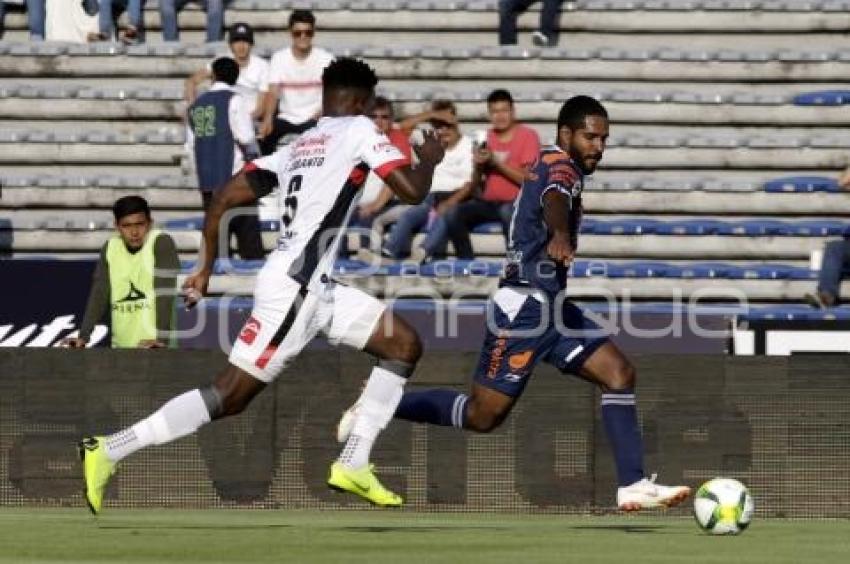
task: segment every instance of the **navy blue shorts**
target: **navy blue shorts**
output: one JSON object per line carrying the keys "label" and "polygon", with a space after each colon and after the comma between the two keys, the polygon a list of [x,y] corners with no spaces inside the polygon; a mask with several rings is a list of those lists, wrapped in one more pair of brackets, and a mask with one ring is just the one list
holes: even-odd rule
{"label": "navy blue shorts", "polygon": [[603,344],[608,341],[608,337],[598,325],[584,315],[581,309],[565,300],[560,307],[560,315],[556,315],[555,305],[541,301],[527,292],[506,287],[498,290],[488,303],[488,320],[485,337],[474,379],[476,383],[515,398],[521,395],[535,365],[541,360],[554,366],[565,374],[577,374],[590,355]]}

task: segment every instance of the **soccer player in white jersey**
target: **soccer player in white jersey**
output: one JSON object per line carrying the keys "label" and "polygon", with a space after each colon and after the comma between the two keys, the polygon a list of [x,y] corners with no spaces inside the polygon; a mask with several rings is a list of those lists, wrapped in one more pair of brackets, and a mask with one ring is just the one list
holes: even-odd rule
{"label": "soccer player in white jersey", "polygon": [[94,514],[101,511],[105,488],[119,461],[143,447],[166,443],[188,435],[212,420],[240,413],[267,384],[271,383],[312,338],[321,332],[333,344],[346,344],[378,358],[358,401],[360,409],[349,438],[338,460],[331,465],[328,486],[356,494],[379,506],[401,506],[402,498],[384,487],[371,470],[369,456],[373,442],[392,417],[403,392],[403,387],[421,354],[421,344],[414,330],[369,294],[334,282],[331,277],[339,239],[368,170],[374,170],[405,203],[420,203],[429,191],[434,168],[442,159],[443,148],[432,134],[416,150],[420,161],[415,168],[363,113],[374,95],[377,76],[367,64],[351,58],[339,58],[325,69],[323,76],[323,116],[315,127],[275,154],[252,162],[216,193],[206,218],[198,272],[187,278],[184,288],[191,303],[206,292],[213,267],[220,220],[226,211],[255,200],[280,184],[283,214],[278,249],[272,253],[257,277],[254,307],[231,352],[228,365],[214,378],[213,384],[178,395],[148,417],[112,435],[87,437],[80,443],[87,504]]}

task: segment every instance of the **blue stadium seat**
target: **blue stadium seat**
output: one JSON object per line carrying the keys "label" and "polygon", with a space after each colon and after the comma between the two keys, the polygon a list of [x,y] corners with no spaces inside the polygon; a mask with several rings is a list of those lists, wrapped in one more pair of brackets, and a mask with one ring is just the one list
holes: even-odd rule
{"label": "blue stadium seat", "polygon": [[[632,219],[622,219],[606,221],[598,221],[592,225],[592,231],[587,231],[595,234],[606,235],[627,235],[650,234],[654,233],[660,222],[655,220],[637,218]],[[585,226],[582,226],[582,232],[585,232]],[[589,225],[586,228],[591,229]]]}
{"label": "blue stadium seat", "polygon": [[189,218],[173,219],[162,222],[162,228],[169,230],[200,230],[203,226],[203,216]]}
{"label": "blue stadium seat", "polygon": [[497,222],[487,222],[479,225],[472,229],[472,233],[479,234],[502,234],[502,227],[501,223]]}
{"label": "blue stadium seat", "polygon": [[788,222],[776,220],[763,220],[752,219],[748,220],[734,221],[727,222],[723,225],[718,227],[718,235],[724,235],[753,236],[766,236],[787,235],[791,234]]}
{"label": "blue stadium seat", "polygon": [[[179,230],[200,230],[203,226],[203,216],[196,216],[194,217],[180,218],[163,221],[162,226],[166,229],[178,231]],[[260,221],[260,230],[266,232],[275,232],[279,230],[279,221],[271,220]]]}
{"label": "blue stadium seat", "polygon": [[695,219],[693,220],[667,221],[661,222],[656,226],[655,232],[660,235],[712,235],[716,234],[722,229],[727,227],[727,223],[722,221],[707,219]]}
{"label": "blue stadium seat", "polygon": [[625,263],[608,263],[607,268],[607,278],[657,278],[670,277],[677,278],[681,276],[681,267],[667,263],[646,261],[637,261]]}
{"label": "blue stadium seat", "polygon": [[742,278],[742,273],[741,268],[735,265],[723,263],[707,262],[698,262],[681,266],[681,278]]}
{"label": "blue stadium seat", "polygon": [[764,183],[763,188],[765,192],[777,193],[784,192],[840,192],[836,178],[816,176],[791,176],[774,179]]}
{"label": "blue stadium seat", "polygon": [[827,236],[841,236],[850,233],[850,223],[837,220],[806,220],[795,222],[791,224],[792,234],[799,236],[816,236],[820,237]]}
{"label": "blue stadium seat", "polygon": [[793,98],[793,104],[801,106],[837,106],[850,103],[850,90],[824,90],[804,93],[797,95]]}

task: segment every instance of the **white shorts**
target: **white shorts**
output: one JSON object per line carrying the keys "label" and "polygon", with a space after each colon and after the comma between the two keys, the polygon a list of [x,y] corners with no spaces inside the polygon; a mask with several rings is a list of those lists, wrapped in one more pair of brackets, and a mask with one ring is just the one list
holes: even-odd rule
{"label": "white shorts", "polygon": [[360,290],[332,282],[322,296],[306,291],[296,281],[281,273],[264,268],[258,276],[252,313],[240,332],[229,357],[230,363],[266,383],[271,383],[318,333],[324,334],[332,345],[344,344],[359,350],[364,348],[381,318],[386,306],[374,297]]}

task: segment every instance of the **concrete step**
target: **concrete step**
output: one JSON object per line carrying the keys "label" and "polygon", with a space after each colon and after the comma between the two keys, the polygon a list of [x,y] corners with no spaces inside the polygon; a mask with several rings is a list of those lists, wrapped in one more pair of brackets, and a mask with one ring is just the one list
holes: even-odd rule
{"label": "concrete step", "polygon": [[[753,300],[784,301],[801,301],[806,293],[812,291],[814,284],[810,281],[780,280],[717,280],[635,279],[578,278],[570,280],[568,286],[569,297],[575,298],[637,299],[678,299],[695,297],[704,302],[713,301],[736,301],[747,302]],[[455,277],[444,280],[412,276],[398,277],[379,277],[339,276],[340,281],[362,289],[376,296],[387,298],[416,297],[451,297],[461,295],[463,299],[486,298],[497,289],[498,280],[494,277]],[[225,275],[212,277],[209,292],[213,295],[252,295],[256,277],[250,276]],[[842,292],[850,292],[850,281],[842,284]]]}
{"label": "concrete step", "polygon": [[[820,250],[827,239],[819,237],[754,237],[631,235],[590,235],[581,236],[579,257],[587,256],[617,259],[642,258],[656,259],[721,260],[737,259],[766,260],[807,260],[813,250]],[[12,231],[10,248],[15,251],[28,252],[92,252],[98,250],[111,233],[111,229],[89,230],[54,230]],[[500,235],[474,235],[474,246],[476,253],[482,256],[504,256],[504,238]],[[200,240],[200,231],[170,231],[179,250],[185,252],[197,251]],[[266,248],[275,248],[277,233],[265,232],[262,239]]]}
{"label": "concrete step", "polygon": [[[737,103],[733,100],[712,104],[707,93],[700,103],[679,103],[669,100],[673,95],[658,94],[659,102],[637,102],[615,101],[637,93],[577,89],[546,93],[548,100],[533,101],[525,92],[515,92],[518,111],[523,120],[551,122],[556,115],[562,101],[572,94],[588,93],[604,101],[613,122],[620,123],[767,125],[784,124],[796,126],[831,127],[847,127],[850,123],[850,113],[840,106],[824,107],[806,107],[787,104],[767,105]],[[0,99],[0,120],[74,120],[90,122],[92,116],[97,116],[98,120],[133,121],[135,126],[162,127],[162,120],[177,121],[185,110],[185,104],[179,101],[124,99],[36,98],[7,97]],[[422,93],[417,100],[408,100],[406,92],[393,92],[384,88],[384,93],[397,101],[397,111],[400,116],[415,114],[428,104],[421,101]],[[486,121],[486,105],[480,101],[457,101],[457,105],[462,121]],[[434,90],[429,97],[444,97],[459,100],[477,95],[486,96],[485,92],[469,91]],[[676,96],[684,99],[685,93]],[[179,92],[173,86],[170,91]]]}
{"label": "concrete step", "polygon": [[[672,2],[567,2],[559,25],[563,31],[623,32],[701,32],[708,31],[731,32],[780,32],[843,31],[850,28],[846,2],[799,2],[795,8],[792,2],[750,2],[733,7],[719,2],[693,2],[676,5]],[[382,29],[405,30],[427,29],[435,31],[460,30],[495,32],[498,22],[496,2],[457,2],[442,8],[426,2],[412,3],[391,2],[381,6],[371,6],[367,3],[326,2],[298,2],[295,6],[304,7],[313,4],[320,30],[349,30],[370,31],[376,28],[375,23],[380,21]],[[261,30],[284,30],[293,4],[253,3],[236,1],[225,13],[226,23],[244,21]],[[179,14],[180,29],[202,30],[205,26],[205,14],[191,5]],[[539,25],[539,5],[533,7],[518,20],[521,31],[532,31]],[[147,1],[144,16],[146,28],[160,30],[160,18],[154,2]],[[24,14],[10,13],[7,17],[8,29],[26,29],[26,20]]]}
{"label": "concrete step", "polygon": [[[624,51],[611,57],[584,49],[560,49],[487,48],[471,51],[462,48],[432,49],[417,46],[373,47],[352,46],[335,48],[336,54],[354,54],[372,63],[381,78],[444,80],[490,79],[497,75],[503,80],[537,80],[546,77],[540,84],[550,87],[562,80],[595,80],[732,82],[740,83],[743,76],[749,81],[796,82],[839,82],[850,72],[850,52],[792,51],[785,53],[730,51],[673,50],[657,53],[636,53]],[[131,48],[132,55],[125,55],[123,46],[98,44],[66,47],[69,54],[28,54],[47,47],[36,44],[7,44],[6,54],[15,56],[0,56],[0,74],[12,78],[40,75],[47,77],[65,77],[88,76],[121,77],[139,76],[184,78],[208,60],[209,55],[185,56],[187,48],[181,45],[167,45],[170,56],[157,55],[161,49],[154,45]],[[48,52],[61,51],[65,47],[53,45]]]}

